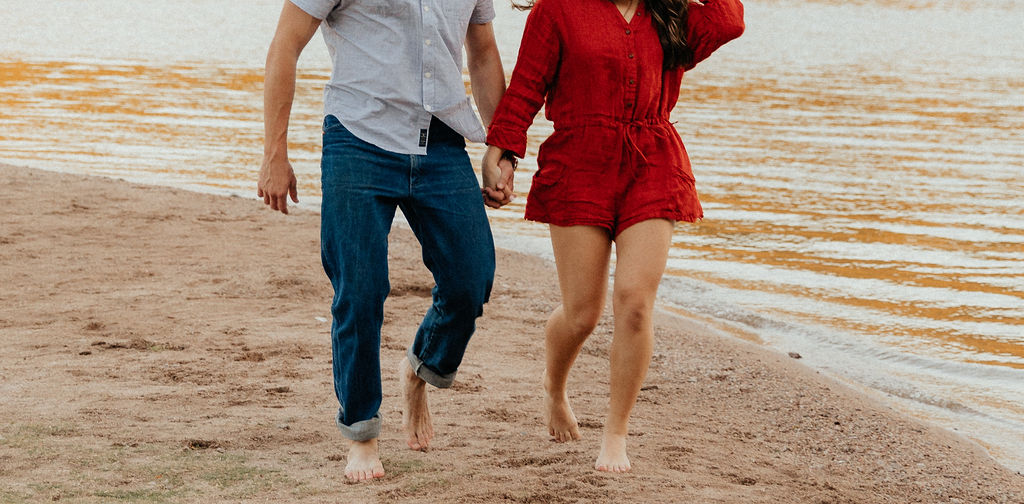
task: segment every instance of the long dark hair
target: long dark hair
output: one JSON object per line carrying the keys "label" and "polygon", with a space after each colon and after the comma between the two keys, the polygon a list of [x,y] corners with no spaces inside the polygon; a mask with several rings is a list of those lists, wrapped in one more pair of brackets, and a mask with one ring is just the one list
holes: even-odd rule
{"label": "long dark hair", "polygon": [[[691,47],[687,45],[686,34],[688,5],[691,0],[644,0],[651,14],[652,22],[658,34],[664,55],[663,62],[664,69],[672,69],[690,64],[695,56]],[[536,0],[526,0],[526,3],[520,4],[513,0],[511,5],[518,10],[528,10],[532,8]]]}

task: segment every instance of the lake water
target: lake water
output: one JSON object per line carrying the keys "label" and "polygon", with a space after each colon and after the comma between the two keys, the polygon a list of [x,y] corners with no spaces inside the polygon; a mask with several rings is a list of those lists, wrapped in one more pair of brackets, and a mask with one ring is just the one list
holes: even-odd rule
{"label": "lake water", "polygon": [[[684,78],[681,102],[672,115],[691,155],[706,215],[703,223],[678,226],[667,276],[660,293],[664,307],[698,318],[718,330],[804,355],[804,362],[892,400],[904,410],[969,435],[1009,467],[1024,471],[1024,135],[1024,0],[965,3],[915,0],[781,1],[747,1],[747,32]],[[0,21],[0,162],[215,192],[252,195],[262,147],[262,64],[281,4],[280,0],[64,1],[42,10],[30,0],[3,0]],[[320,98],[330,65],[319,35],[302,56],[290,145],[304,207],[318,207]],[[521,220],[533,157],[521,163],[516,203],[490,214],[500,245],[549,256],[545,226]],[[507,71],[511,72],[525,16],[498,3],[496,28]],[[531,131],[530,156],[551,129],[541,118]],[[474,160],[483,151],[471,145]]]}

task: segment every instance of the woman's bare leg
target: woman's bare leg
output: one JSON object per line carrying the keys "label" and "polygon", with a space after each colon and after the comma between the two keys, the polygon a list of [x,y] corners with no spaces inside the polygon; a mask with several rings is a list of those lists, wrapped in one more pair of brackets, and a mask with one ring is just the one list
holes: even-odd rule
{"label": "woman's bare leg", "polygon": [[666,265],[674,222],[661,219],[654,219],[637,223],[624,231],[616,238],[616,267],[613,292],[614,332],[610,355],[610,397],[608,417],[604,427],[601,451],[595,464],[597,470],[612,472],[628,472],[631,467],[626,451],[626,441],[630,413],[635,403],[649,366],[653,343],[652,313],[658,287]]}
{"label": "woman's bare leg", "polygon": [[596,326],[603,310],[607,287],[611,240],[606,230],[591,226],[562,227],[551,225],[550,230],[563,304],[553,312],[548,321],[545,330],[546,346],[546,368],[544,378],[544,386],[546,393],[545,414],[550,434],[555,441],[562,442],[579,439],[580,434],[576,418],[569,404],[566,386],[569,372],[584,342]]}

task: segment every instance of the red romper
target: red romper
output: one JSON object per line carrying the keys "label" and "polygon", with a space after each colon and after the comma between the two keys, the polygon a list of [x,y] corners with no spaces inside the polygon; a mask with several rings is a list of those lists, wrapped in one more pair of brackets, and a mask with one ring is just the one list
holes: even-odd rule
{"label": "red romper", "polygon": [[498,107],[488,133],[487,144],[511,151],[522,158],[525,154],[528,128],[546,99],[545,115],[554,124],[554,133],[539,147],[538,166],[527,201],[525,218],[561,226],[588,225],[603,227],[614,237],[632,224],[655,218],[692,222],[703,217],[687,153],[668,116],[678,100],[683,74],[723,44],[740,36],[744,29],[742,5],[739,0],[707,0],[705,6],[691,5],[688,10],[687,41],[696,54],[690,66],[663,71],[663,52],[657,33],[643,1],[628,24],[611,0],[538,0],[528,16],[516,65],[509,86]]}

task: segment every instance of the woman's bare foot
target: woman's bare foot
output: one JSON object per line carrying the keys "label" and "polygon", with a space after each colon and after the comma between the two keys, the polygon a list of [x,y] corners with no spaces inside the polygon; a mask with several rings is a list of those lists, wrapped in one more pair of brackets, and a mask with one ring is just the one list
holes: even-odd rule
{"label": "woman's bare foot", "polygon": [[619,473],[629,472],[631,468],[630,462],[626,453],[626,436],[622,436],[605,433],[603,438],[600,452],[595,464],[595,469],[606,472]]}
{"label": "woman's bare foot", "polygon": [[561,394],[554,395],[550,392],[552,388],[547,381],[547,373],[544,377],[545,399],[545,416],[549,429],[549,434],[553,440],[560,443],[580,439],[581,437],[577,420],[569,404],[567,393],[563,390]]}
{"label": "woman's bare foot", "polygon": [[402,424],[407,434],[407,444],[412,450],[424,451],[428,449],[430,440],[434,435],[427,399],[425,382],[415,374],[407,358],[403,358],[399,366],[399,379],[404,401],[403,406],[403,417]]}
{"label": "woman's bare foot", "polygon": [[345,470],[345,474],[348,479],[355,481],[364,481],[383,477],[385,473],[378,454],[378,443],[376,438],[366,441],[360,442],[352,441],[348,455],[347,464]]}

